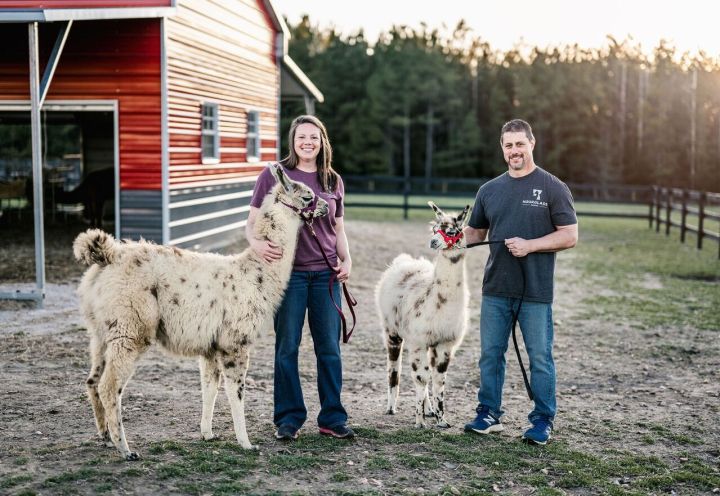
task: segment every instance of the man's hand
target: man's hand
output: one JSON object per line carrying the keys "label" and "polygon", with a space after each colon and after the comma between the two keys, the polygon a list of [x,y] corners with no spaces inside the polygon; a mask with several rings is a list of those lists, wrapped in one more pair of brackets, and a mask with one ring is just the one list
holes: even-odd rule
{"label": "man's hand", "polygon": [[505,239],[505,244],[508,249],[512,255],[519,258],[527,255],[532,252],[531,245],[531,241],[518,237],[512,237],[514,238]]}
{"label": "man's hand", "polygon": [[278,245],[269,241],[254,238],[250,240],[250,245],[254,252],[262,259],[268,263],[272,263],[280,259],[281,259],[283,251]]}

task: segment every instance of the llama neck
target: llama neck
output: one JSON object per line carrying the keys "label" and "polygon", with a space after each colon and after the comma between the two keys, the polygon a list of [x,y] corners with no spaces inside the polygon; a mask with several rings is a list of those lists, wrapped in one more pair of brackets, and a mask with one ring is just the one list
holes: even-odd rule
{"label": "llama neck", "polygon": [[464,282],[465,276],[465,255],[464,251],[458,250],[441,250],[436,257],[434,265],[434,280],[451,287],[451,288],[463,286],[458,284]]}

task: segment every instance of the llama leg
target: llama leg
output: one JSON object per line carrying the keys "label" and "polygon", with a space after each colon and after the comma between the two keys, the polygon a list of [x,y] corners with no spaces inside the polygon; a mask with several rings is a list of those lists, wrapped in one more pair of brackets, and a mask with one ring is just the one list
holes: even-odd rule
{"label": "llama leg", "polygon": [[105,366],[105,361],[103,356],[105,349],[104,344],[94,336],[94,329],[90,329],[91,337],[90,349],[91,367],[88,378],[86,382],[88,396],[92,406],[98,434],[109,446],[113,446],[109,435],[105,412],[98,390],[98,385],[103,374]]}
{"label": "llama leg", "polygon": [[212,430],[212,422],[214,409],[220,378],[220,369],[218,366],[216,355],[209,357],[200,357],[199,361],[200,367],[202,396],[203,404],[201,423],[201,434],[204,440],[209,440],[215,439]]}
{"label": "llama leg", "polygon": [[448,367],[452,357],[452,342],[438,344],[433,351],[431,360],[433,392],[433,402],[435,409],[437,420],[437,426],[443,428],[451,427],[444,418],[444,392]]}
{"label": "llama leg", "polygon": [[135,452],[130,451],[125,435],[121,412],[121,399],[122,391],[133,372],[135,362],[140,355],[148,347],[131,339],[117,336],[108,346],[105,355],[106,366],[98,387],[100,398],[105,409],[107,425],[111,439],[114,445],[128,461],[139,460],[139,455]]}
{"label": "llama leg", "polygon": [[420,348],[411,349],[410,354],[411,366],[413,370],[413,377],[415,385],[416,397],[415,422],[415,427],[420,428],[425,428],[424,418],[424,414],[428,393],[427,389],[430,376],[428,361],[428,356],[427,349]]}
{"label": "llama leg", "polygon": [[225,388],[231,408],[235,432],[238,443],[245,449],[255,449],[256,447],[251,444],[246,429],[246,425],[244,407],[245,385],[246,374],[249,367],[249,348],[243,345],[234,355],[225,355],[221,361],[225,378]]}
{"label": "llama leg", "polygon": [[396,334],[392,334],[390,330],[386,328],[385,334],[385,338],[388,356],[387,362],[388,382],[388,400],[386,414],[394,415],[396,412],[396,408],[399,391],[399,381],[401,372],[402,358],[403,339]]}

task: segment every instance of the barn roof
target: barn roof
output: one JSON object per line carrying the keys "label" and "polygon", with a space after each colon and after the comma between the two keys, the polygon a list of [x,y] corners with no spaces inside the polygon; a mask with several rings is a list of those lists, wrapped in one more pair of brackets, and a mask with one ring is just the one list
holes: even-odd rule
{"label": "barn roof", "polygon": [[79,20],[119,19],[128,18],[151,18],[168,16],[174,13],[175,0],[33,0],[10,0],[1,2],[0,15],[0,22],[45,22]]}

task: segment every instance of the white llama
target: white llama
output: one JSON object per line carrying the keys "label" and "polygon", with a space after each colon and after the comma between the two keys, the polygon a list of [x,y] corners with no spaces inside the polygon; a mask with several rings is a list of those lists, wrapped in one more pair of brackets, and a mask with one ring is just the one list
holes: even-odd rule
{"label": "white llama", "polygon": [[244,409],[245,379],[249,364],[250,347],[279,306],[290,277],[302,215],[325,215],[328,205],[320,198],[313,214],[301,213],[313,203],[315,196],[310,188],[287,177],[280,166],[272,166],[271,170],[278,183],[263,201],[255,228],[255,236],[269,240],[283,248],[282,259],[267,264],[249,248],[235,256],[201,253],[144,242],[118,242],[101,230],[89,230],[76,238],[73,246],[75,258],[91,266],[84,275],[78,290],[81,306],[90,335],[91,368],[87,386],[99,434],[107,443],[111,442],[127,460],[136,460],[140,457],[128,447],[121,417],[121,394],[133,372],[136,360],[156,341],[169,351],[184,356],[199,357],[203,402],[201,433],[205,440],[213,439],[212,417],[221,374],[225,376],[225,387],[231,409],[237,441],[243,448],[252,449],[246,429]]}
{"label": "white llama", "polygon": [[[376,299],[388,355],[388,399],[387,414],[395,414],[398,395],[403,344],[407,342],[416,393],[415,427],[425,427],[424,417],[436,417],[437,427],[449,428],[444,416],[444,390],[448,366],[466,331],[467,321],[468,292],[465,280],[465,242],[460,235],[470,206],[466,206],[457,217],[443,213],[433,202],[427,202],[437,215],[429,247],[439,251],[433,263],[423,258],[416,259],[407,254],[397,256],[382,276],[376,288]],[[434,402],[430,402],[428,395],[428,383],[431,376]]]}

